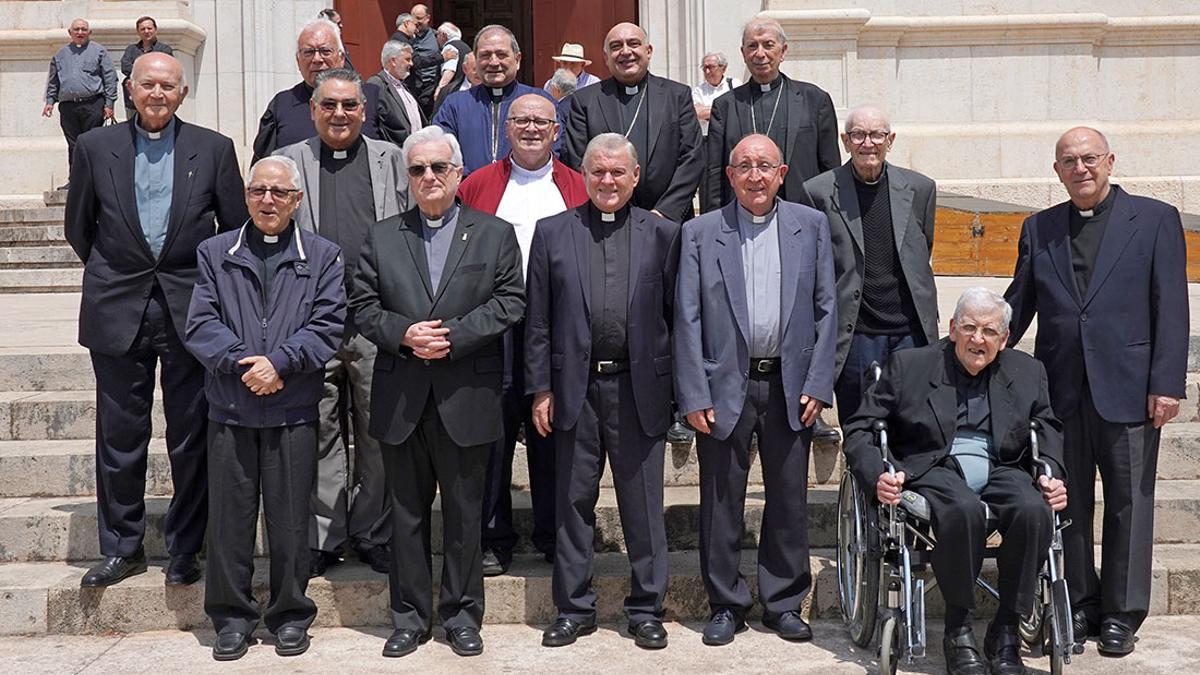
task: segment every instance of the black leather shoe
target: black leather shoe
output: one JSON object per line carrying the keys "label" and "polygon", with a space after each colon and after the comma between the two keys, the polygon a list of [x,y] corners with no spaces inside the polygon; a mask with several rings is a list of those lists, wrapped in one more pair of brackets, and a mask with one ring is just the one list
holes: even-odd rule
{"label": "black leather shoe", "polygon": [[726,645],[732,642],[736,633],[745,631],[748,627],[744,620],[736,615],[733,611],[727,608],[715,610],[703,632],[702,642],[707,645],[714,646]]}
{"label": "black leather shoe", "polygon": [[385,657],[403,657],[415,651],[419,645],[428,642],[433,634],[429,631],[421,634],[414,630],[398,629],[393,632],[386,641],[382,654]]}
{"label": "black leather shoe", "polygon": [[468,626],[462,626],[446,630],[446,636],[452,651],[460,656],[473,656],[481,654],[484,646],[479,630]]}
{"label": "black leather shoe", "polygon": [[556,560],[556,554],[554,549],[552,549],[543,552],[543,558],[545,562],[551,565],[554,565]]}
{"label": "black leather shoe", "polygon": [[103,561],[89,569],[80,582],[81,587],[89,588],[98,587],[106,587],[117,583],[131,576],[143,573],[147,570],[146,558],[143,550],[140,546],[135,555],[128,557],[116,556],[107,558]]}
{"label": "black leather shoe", "polygon": [[239,659],[247,653],[251,637],[247,634],[238,632],[229,632],[227,633],[219,633],[213,646],[212,653],[214,660],[221,661],[231,661]]}
{"label": "black leather shoe", "polygon": [[635,644],[639,647],[646,649],[661,649],[667,647],[668,636],[662,622],[658,620],[645,620],[636,623],[630,622],[627,627],[627,633],[634,637]]}
{"label": "black leather shoe", "polygon": [[566,646],[574,643],[578,637],[596,632],[597,628],[594,618],[590,621],[585,623],[580,623],[566,617],[560,617],[543,631],[542,645],[546,647],[555,647]]}
{"label": "black leather shoe", "polygon": [[511,556],[504,556],[490,549],[483,552],[482,565],[482,572],[484,577],[492,577],[502,575],[507,571]]}
{"label": "black leather shoe", "polygon": [[989,628],[984,640],[984,651],[992,675],[1025,675],[1026,671],[1020,655],[1021,642],[1015,625],[997,626],[993,624]]}
{"label": "black leather shoe", "polygon": [[391,553],[387,545],[376,545],[378,546],[364,547],[356,549],[356,553],[359,560],[369,565],[373,571],[382,574],[388,574],[390,569],[391,561]]}
{"label": "black leather shoe", "polygon": [[840,440],[840,434],[837,429],[828,425],[818,416],[814,427],[813,440],[817,441],[836,442]]}
{"label": "black leather shoe", "polygon": [[812,631],[808,623],[803,620],[799,612],[789,611],[775,618],[769,618],[764,616],[763,621],[764,626],[778,633],[783,639],[792,640],[812,640]]}
{"label": "black leather shoe", "polygon": [[324,575],[329,567],[342,561],[340,554],[327,552],[312,548],[310,562],[310,579]]}
{"label": "black leather shoe", "polygon": [[166,586],[177,586],[193,584],[201,579],[201,570],[195,554],[172,555],[166,568],[165,582]]}
{"label": "black leather shoe", "polygon": [[1073,637],[1072,654],[1082,654],[1085,649],[1085,643],[1088,638],[1099,638],[1099,623],[1089,619],[1086,612],[1082,610],[1076,610],[1072,616],[1072,627]]}
{"label": "black leather shoe", "polygon": [[280,656],[294,656],[302,654],[309,648],[310,642],[309,636],[303,627],[287,626],[279,629],[276,633],[275,653]]}
{"label": "black leather shoe", "polygon": [[669,428],[666,435],[666,442],[672,444],[688,444],[692,443],[695,437],[695,432],[680,421],[675,421]]}
{"label": "black leather shoe", "polygon": [[1119,622],[1107,619],[1102,622],[1097,648],[1100,654],[1107,656],[1113,656],[1118,657],[1127,655],[1134,650],[1136,639],[1132,630]]}
{"label": "black leather shoe", "polygon": [[987,669],[976,645],[972,629],[968,624],[946,634],[943,639],[943,645],[947,670],[950,675],[986,675]]}

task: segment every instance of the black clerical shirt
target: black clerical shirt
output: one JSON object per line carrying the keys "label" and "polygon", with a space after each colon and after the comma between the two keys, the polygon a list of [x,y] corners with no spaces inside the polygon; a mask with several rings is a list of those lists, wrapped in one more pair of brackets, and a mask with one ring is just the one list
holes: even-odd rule
{"label": "black clerical shirt", "polygon": [[[787,80],[782,75],[778,75],[775,80],[768,84],[769,90],[764,92],[760,83],[751,79],[751,129],[754,133],[765,134],[780,148],[786,164],[790,149],[787,145],[788,105],[787,97],[788,93]],[[789,199],[785,193],[785,186],[781,185],[778,195],[780,199]]]}
{"label": "black clerical shirt", "polygon": [[1081,299],[1086,296],[1091,277],[1094,270],[1096,259],[1106,228],[1118,187],[1112,185],[1107,196],[1093,208],[1090,216],[1083,216],[1073,204],[1069,208],[1069,228],[1072,263],[1077,286]]}
{"label": "black clerical shirt", "polygon": [[[358,256],[368,230],[375,221],[375,209],[370,167],[370,159],[365,142],[361,136],[346,151],[335,151],[322,143],[320,151],[319,218],[319,235],[338,244],[343,250],[343,260],[347,270],[356,270]],[[347,288],[353,275],[347,275]]]}
{"label": "black clerical shirt", "polygon": [[590,322],[592,335],[592,360],[625,360],[629,357],[626,331],[629,283],[630,245],[629,206],[625,206],[617,212],[614,222],[604,222],[599,211],[591,204],[588,209],[588,226],[591,235],[589,245]]}
{"label": "black clerical shirt", "polygon": [[262,265],[259,270],[262,284],[263,310],[264,314],[269,311],[270,301],[271,285],[278,266],[290,246],[294,224],[291,224],[281,233],[270,238],[274,241],[268,241],[268,237],[256,227],[247,227],[247,245],[251,253]]}
{"label": "black clerical shirt", "polygon": [[988,393],[990,378],[991,364],[973,376],[963,367],[951,349],[946,358],[953,363],[949,370],[956,389],[956,433],[971,432],[990,435],[990,405]]}

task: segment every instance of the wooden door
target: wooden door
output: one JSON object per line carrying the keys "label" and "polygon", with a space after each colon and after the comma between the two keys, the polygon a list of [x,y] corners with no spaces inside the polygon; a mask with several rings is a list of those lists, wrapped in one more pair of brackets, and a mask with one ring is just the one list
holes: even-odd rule
{"label": "wooden door", "polygon": [[583,45],[585,56],[593,62],[586,70],[601,79],[609,77],[609,73],[604,63],[603,41],[606,33],[614,24],[627,21],[637,23],[637,0],[532,0],[533,20],[533,49],[526,48],[524,68],[532,72],[538,85],[545,82],[553,74],[554,64],[551,59],[566,41]]}
{"label": "wooden door", "polygon": [[415,0],[337,0],[333,4],[342,17],[342,39],[355,68],[362,77],[366,78],[381,71],[380,54],[383,46],[395,29],[395,19],[401,13],[409,10]]}

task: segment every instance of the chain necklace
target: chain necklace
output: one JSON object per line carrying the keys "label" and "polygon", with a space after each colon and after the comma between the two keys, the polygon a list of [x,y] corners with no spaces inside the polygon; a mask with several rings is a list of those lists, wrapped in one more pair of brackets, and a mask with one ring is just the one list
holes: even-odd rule
{"label": "chain necklace", "polygon": [[[765,132],[760,132],[769,136],[778,109],[779,102],[783,95],[783,83],[777,88],[778,92],[773,107],[771,115]],[[759,133],[756,119],[754,102],[750,104],[751,111],[752,127],[755,134]]]}

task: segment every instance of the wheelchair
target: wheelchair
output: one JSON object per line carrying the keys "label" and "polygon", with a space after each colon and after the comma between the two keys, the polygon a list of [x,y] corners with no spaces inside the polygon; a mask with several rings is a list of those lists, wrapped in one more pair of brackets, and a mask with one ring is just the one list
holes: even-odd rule
{"label": "wheelchair", "polygon": [[[932,530],[930,506],[925,498],[913,491],[903,490],[899,505],[885,506],[876,502],[874,486],[860,486],[848,469],[843,472],[839,489],[836,563],[840,609],[854,645],[864,648],[872,646],[878,628],[879,673],[895,674],[900,663],[912,664],[926,653],[925,597],[937,584],[931,573],[930,554],[937,541]],[[1038,575],[1034,607],[1028,616],[1021,617],[1017,631],[1034,656],[1049,655],[1051,674],[1059,675],[1071,660],[1073,643],[1071,609],[1064,576],[1062,530],[1071,524],[1054,513],[1054,527],[1047,561]],[[1036,472],[1051,478],[1053,474],[1051,465],[1039,457],[1037,433],[1041,425],[1035,421],[1030,423],[1031,454]],[[887,471],[893,475],[896,471],[889,458],[886,422],[879,420],[873,426]],[[997,523],[987,505],[981,502],[987,513],[988,532],[995,535]],[[980,577],[975,583],[998,600],[998,591]],[[994,558],[996,549],[990,547],[984,556]]]}

